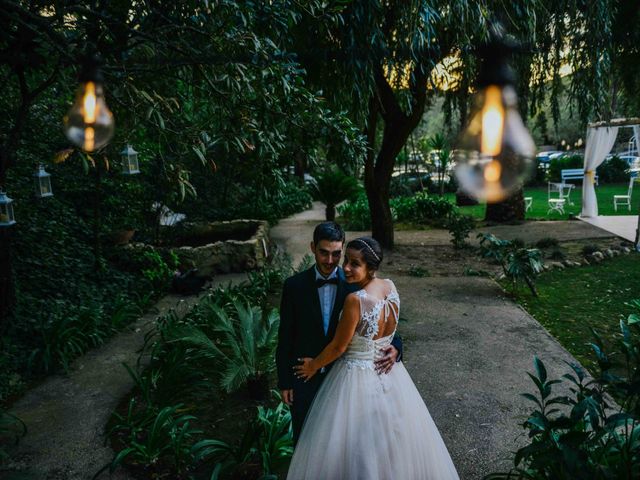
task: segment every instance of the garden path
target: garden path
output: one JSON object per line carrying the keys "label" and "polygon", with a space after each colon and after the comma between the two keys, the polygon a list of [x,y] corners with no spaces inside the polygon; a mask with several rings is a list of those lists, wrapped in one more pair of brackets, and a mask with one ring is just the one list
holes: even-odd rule
{"label": "garden path", "polygon": [[[133,387],[133,382],[121,363],[135,365],[149,325],[158,317],[173,309],[182,316],[199,300],[198,296],[185,296],[168,295],[163,298],[146,314],[131,325],[129,329],[117,335],[102,347],[91,351],[74,362],[68,375],[53,375],[31,390],[13,406],[11,412],[27,423],[28,433],[11,453],[12,461],[0,470],[0,478],[7,480],[88,480],[113,458],[113,451],[105,443],[104,428],[117,405]],[[247,277],[243,274],[217,275],[212,282],[212,286],[242,281]],[[124,469],[119,469],[110,477],[107,472],[97,478],[109,478],[113,480],[130,480]]]}
{"label": "garden path", "polygon": [[[512,465],[513,451],[526,442],[520,425],[531,410],[531,404],[518,394],[533,391],[533,384],[524,372],[533,371],[534,354],[544,361],[551,377],[558,378],[569,369],[564,362],[577,362],[532,316],[504,295],[493,279],[463,276],[445,276],[422,278],[402,275],[389,270],[402,298],[402,317],[407,320],[398,327],[405,344],[405,363],[425,401],[448,447],[462,479],[479,479],[488,473],[507,469]],[[271,236],[298,261],[308,250],[314,224],[324,219],[322,205],[315,203],[313,209],[283,220],[271,230]],[[585,230],[584,222],[527,222],[527,230],[522,226],[507,226],[493,227],[500,238],[519,237],[531,242],[535,236],[560,238],[567,240],[602,235],[596,228]],[[443,245],[450,244],[447,231],[429,230],[396,232],[396,242],[424,242]],[[347,239],[357,236],[357,232],[347,232]]]}

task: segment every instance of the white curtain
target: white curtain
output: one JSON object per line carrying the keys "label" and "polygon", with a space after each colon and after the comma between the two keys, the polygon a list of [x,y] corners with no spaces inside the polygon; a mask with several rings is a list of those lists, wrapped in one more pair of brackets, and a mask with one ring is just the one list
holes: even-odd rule
{"label": "white curtain", "polygon": [[640,156],[640,125],[633,125],[633,134],[635,138],[636,156]]}
{"label": "white curtain", "polygon": [[619,127],[600,127],[596,128],[588,128],[587,135],[584,162],[584,176],[582,194],[582,217],[594,217],[598,215],[598,211],[597,200],[595,192],[595,170],[604,160],[606,156],[611,150],[615,142]]}

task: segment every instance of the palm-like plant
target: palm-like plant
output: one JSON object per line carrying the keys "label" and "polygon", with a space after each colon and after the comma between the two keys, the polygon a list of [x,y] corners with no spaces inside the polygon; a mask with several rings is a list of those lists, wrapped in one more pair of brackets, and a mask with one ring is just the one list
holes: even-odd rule
{"label": "palm-like plant", "polygon": [[481,253],[483,257],[492,259],[501,265],[505,277],[511,280],[514,290],[522,280],[525,282],[534,296],[538,296],[535,286],[535,276],[540,273],[543,269],[542,255],[539,249],[531,249],[521,246],[519,242],[499,239],[492,234],[477,234],[480,239]]}
{"label": "palm-like plant", "polygon": [[345,200],[354,200],[360,189],[358,182],[354,177],[346,175],[337,168],[332,168],[326,170],[322,173],[311,183],[318,199],[326,205],[326,220],[335,220],[336,205]]}
{"label": "palm-like plant", "polygon": [[234,299],[232,315],[228,314],[224,309],[213,303],[209,304],[205,314],[206,324],[199,326],[186,326],[173,333],[174,340],[188,343],[195,347],[199,356],[204,359],[211,360],[221,369],[220,386],[227,392],[235,391],[246,384],[251,398],[257,400],[264,400],[268,393],[268,376],[275,368],[273,360],[276,343],[279,314],[274,310],[268,312]]}

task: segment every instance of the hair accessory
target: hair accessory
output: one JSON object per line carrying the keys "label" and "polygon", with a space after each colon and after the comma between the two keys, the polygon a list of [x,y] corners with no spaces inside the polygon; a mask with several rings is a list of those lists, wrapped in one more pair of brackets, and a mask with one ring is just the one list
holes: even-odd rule
{"label": "hair accessory", "polygon": [[358,238],[356,240],[364,244],[374,256],[378,262],[380,262],[380,258],[379,257],[368,243],[362,239]]}

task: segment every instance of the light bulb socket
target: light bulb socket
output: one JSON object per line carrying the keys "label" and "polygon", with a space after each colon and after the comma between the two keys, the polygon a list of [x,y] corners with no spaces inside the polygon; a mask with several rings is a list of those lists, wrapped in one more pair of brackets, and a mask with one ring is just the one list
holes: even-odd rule
{"label": "light bulb socket", "polygon": [[93,82],[97,84],[104,84],[104,77],[100,68],[102,61],[98,55],[94,54],[90,54],[85,56],[82,61],[82,69],[79,75],[79,81],[83,83],[89,82]]}
{"label": "light bulb socket", "polygon": [[480,68],[476,83],[477,88],[483,88],[489,85],[495,85],[500,86],[511,85],[515,86],[516,82],[516,76],[508,61],[512,55],[519,47],[516,43],[505,36],[503,26],[498,22],[494,22],[489,30],[489,40],[477,48],[476,53],[480,63]]}

